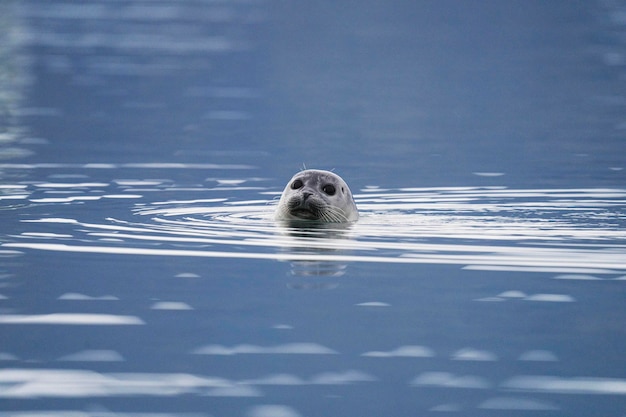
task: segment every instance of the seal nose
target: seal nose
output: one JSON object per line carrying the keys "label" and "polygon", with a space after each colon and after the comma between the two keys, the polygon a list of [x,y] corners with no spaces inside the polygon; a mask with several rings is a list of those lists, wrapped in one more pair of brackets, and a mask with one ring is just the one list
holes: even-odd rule
{"label": "seal nose", "polygon": [[306,201],[313,193],[308,191],[304,191],[302,194],[303,201]]}

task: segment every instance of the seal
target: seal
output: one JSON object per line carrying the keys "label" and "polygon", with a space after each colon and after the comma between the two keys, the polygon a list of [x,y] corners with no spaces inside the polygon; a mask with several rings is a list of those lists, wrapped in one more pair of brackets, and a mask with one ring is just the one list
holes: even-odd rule
{"label": "seal", "polygon": [[359,214],[351,192],[345,181],[339,176],[329,171],[308,169],[295,174],[284,189],[275,212],[275,219],[286,221],[309,221],[325,223],[342,223],[353,222],[358,219]]}

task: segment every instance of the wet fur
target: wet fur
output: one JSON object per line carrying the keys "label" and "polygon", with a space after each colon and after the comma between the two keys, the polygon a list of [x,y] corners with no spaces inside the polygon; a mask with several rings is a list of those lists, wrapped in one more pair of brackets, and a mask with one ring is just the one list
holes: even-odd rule
{"label": "wet fur", "polygon": [[[335,174],[328,171],[312,170],[305,170],[295,175],[289,182],[284,190],[276,210],[275,218],[279,220],[298,221],[310,221],[326,223],[344,223],[358,220],[358,213],[350,190],[345,181]],[[329,183],[335,187],[335,195],[326,195],[322,188]],[[304,184],[298,189],[291,189],[292,184],[297,180],[301,180]]]}

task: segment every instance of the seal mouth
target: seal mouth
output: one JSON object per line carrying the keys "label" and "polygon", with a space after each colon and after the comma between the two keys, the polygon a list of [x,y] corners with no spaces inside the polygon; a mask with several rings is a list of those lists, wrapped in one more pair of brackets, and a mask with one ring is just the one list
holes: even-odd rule
{"label": "seal mouth", "polygon": [[295,217],[302,219],[311,220],[317,220],[319,219],[319,215],[318,215],[316,210],[305,208],[299,207],[301,208],[297,208],[289,210],[289,213]]}
{"label": "seal mouth", "polygon": [[288,201],[287,210],[290,215],[298,219],[305,220],[319,220],[321,215],[321,209],[320,204],[315,200],[317,199],[311,197],[310,194],[295,196]]}

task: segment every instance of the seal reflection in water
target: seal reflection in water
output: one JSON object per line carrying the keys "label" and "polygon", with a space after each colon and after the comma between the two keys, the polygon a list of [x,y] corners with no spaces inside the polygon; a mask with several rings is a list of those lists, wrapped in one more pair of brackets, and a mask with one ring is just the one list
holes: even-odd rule
{"label": "seal reflection in water", "polygon": [[342,178],[330,171],[316,170],[305,170],[295,174],[283,191],[275,213],[276,220],[289,221],[310,221],[324,223],[344,223],[353,222],[358,219],[358,211],[354,202],[352,194],[348,186]]}
{"label": "seal reflection in water", "polygon": [[282,240],[281,251],[291,255],[289,273],[291,277],[287,283],[287,287],[294,289],[329,289],[336,288],[339,284],[339,278],[347,272],[348,261],[342,259],[342,255],[349,255],[351,237],[349,231],[352,223],[326,223],[304,222],[294,223],[290,222],[288,227],[282,227],[279,231]]}

